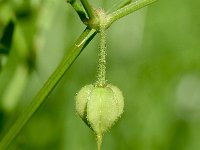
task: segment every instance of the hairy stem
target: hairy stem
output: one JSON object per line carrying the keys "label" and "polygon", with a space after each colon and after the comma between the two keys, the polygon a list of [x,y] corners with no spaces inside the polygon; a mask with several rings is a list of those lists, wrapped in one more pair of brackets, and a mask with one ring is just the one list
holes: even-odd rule
{"label": "hairy stem", "polygon": [[103,10],[99,10],[99,13],[98,13],[100,20],[100,38],[99,55],[99,59],[97,71],[97,81],[96,85],[101,87],[105,86],[106,82],[106,48],[107,50],[106,43],[106,18],[107,20],[105,12]]}
{"label": "hairy stem", "polygon": [[96,31],[94,30],[86,29],[81,35],[76,42],[71,48],[69,52],[70,53],[66,55],[63,60],[54,72],[49,78],[30,104],[11,127],[10,129],[3,138],[0,143],[0,150],[4,150],[8,148],[9,145],[18,134],[24,126],[34,113],[44,101],[46,98],[51,92],[52,91],[63,76],[65,72],[69,69],[72,64],[79,55],[84,48],[92,39],[96,33]]}

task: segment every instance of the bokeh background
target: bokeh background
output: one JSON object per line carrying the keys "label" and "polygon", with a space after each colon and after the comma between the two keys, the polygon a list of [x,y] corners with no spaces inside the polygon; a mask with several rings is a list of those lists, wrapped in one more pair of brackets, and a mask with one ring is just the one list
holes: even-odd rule
{"label": "bokeh background", "polygon": [[[200,43],[200,1],[177,0],[173,1],[161,0],[151,5],[142,9],[114,23],[112,27],[108,29],[107,76],[108,82],[118,86],[123,92],[125,100],[125,108],[123,116],[115,126],[104,136],[102,150],[200,150]],[[69,4],[62,0],[0,0],[0,78],[0,139],[4,135],[16,119],[30,102],[56,67],[85,27]],[[97,35],[81,54],[49,97],[22,130],[19,135],[11,145],[8,150],[92,150],[97,149],[94,134],[82,121],[75,112],[74,105],[74,96],[82,86],[95,82],[97,65],[99,37]],[[96,7],[110,8],[117,0],[110,1],[106,0],[89,1]]]}

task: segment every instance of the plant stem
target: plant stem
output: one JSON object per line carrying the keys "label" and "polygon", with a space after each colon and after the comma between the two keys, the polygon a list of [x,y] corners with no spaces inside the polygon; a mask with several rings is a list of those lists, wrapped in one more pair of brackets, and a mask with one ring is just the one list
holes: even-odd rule
{"label": "plant stem", "polygon": [[110,8],[109,9],[107,12],[108,13],[110,13],[119,9],[127,5],[128,4],[130,4],[132,0],[120,0],[118,1]]}
{"label": "plant stem", "polygon": [[86,11],[89,18],[89,19],[93,20],[95,17],[94,11],[90,4],[89,4],[87,0],[80,0],[82,4],[85,9],[85,11]]}
{"label": "plant stem", "polygon": [[30,104],[11,127],[10,129],[3,138],[0,143],[0,150],[4,150],[8,148],[9,145],[18,134],[21,130],[22,128],[36,111],[39,107],[45,100],[46,98],[51,92],[52,91],[63,76],[65,72],[69,69],[72,64],[79,55],[84,48],[92,39],[95,36],[96,32],[95,30],[91,30],[86,28],[75,43],[71,48],[69,52],[70,53],[66,55],[63,60],[57,68],[49,78]]}
{"label": "plant stem", "polygon": [[100,38],[99,53],[99,59],[97,71],[97,80],[96,84],[101,87],[105,86],[106,82],[106,48],[107,50],[106,43],[106,15],[104,11],[103,10],[99,10],[100,32],[99,30],[100,34]]}
{"label": "plant stem", "polygon": [[103,87],[106,83],[106,34],[105,29],[100,29],[100,39],[99,54],[99,59],[97,71],[97,86]]}
{"label": "plant stem", "polygon": [[125,6],[120,9],[119,9],[108,15],[108,19],[109,17],[107,24],[107,28],[114,22],[119,19],[137,10],[139,10],[139,9],[144,7],[158,0],[138,0],[138,1],[131,3]]}
{"label": "plant stem", "polygon": [[97,135],[97,144],[98,150],[101,150],[102,139],[102,135]]}
{"label": "plant stem", "polygon": [[77,13],[82,22],[85,23],[87,20],[87,13],[81,3],[75,0],[76,1],[72,0],[74,1],[66,1],[71,4],[71,5]]}

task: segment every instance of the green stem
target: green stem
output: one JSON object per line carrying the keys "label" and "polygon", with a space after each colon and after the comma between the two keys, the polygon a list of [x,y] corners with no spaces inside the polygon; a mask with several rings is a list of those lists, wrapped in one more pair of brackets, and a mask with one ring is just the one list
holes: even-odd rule
{"label": "green stem", "polygon": [[100,28],[100,38],[99,55],[99,59],[97,71],[97,81],[96,85],[102,87],[106,85],[106,48],[107,50],[106,43],[106,15],[104,11],[103,10],[99,10],[99,14]]}
{"label": "green stem", "polygon": [[97,144],[98,150],[101,150],[102,139],[102,135],[97,135]]}
{"label": "green stem", "polygon": [[119,9],[108,15],[108,19],[109,17],[107,24],[107,28],[114,22],[119,19],[125,16],[126,16],[131,13],[144,7],[158,0],[138,0],[138,1],[131,3],[127,5],[120,9]]}
{"label": "green stem", "polygon": [[131,3],[133,1],[131,0],[120,0],[118,1],[110,8],[109,9],[107,12],[108,13],[110,13],[119,9]]}
{"label": "green stem", "polygon": [[66,1],[71,4],[71,5],[77,13],[82,22],[85,23],[87,20],[87,13],[84,8],[80,2],[76,1],[72,0],[74,1]]}
{"label": "green stem", "polygon": [[72,64],[79,55],[84,48],[92,39],[95,36],[96,32],[95,30],[86,29],[81,35],[76,42],[71,48],[68,55],[65,56],[63,60],[54,72],[49,78],[41,89],[30,104],[11,127],[10,129],[3,138],[0,143],[0,150],[4,150],[8,148],[9,145],[18,134],[21,130],[22,128],[36,111],[46,98],[51,92],[52,91],[63,76],[65,72],[69,69]]}
{"label": "green stem", "polygon": [[95,17],[94,11],[90,4],[89,4],[87,0],[80,0],[82,4],[85,9],[85,11],[86,11],[89,18],[90,19],[92,20],[96,18]]}
{"label": "green stem", "polygon": [[99,60],[98,64],[97,77],[97,86],[103,87],[104,85],[105,87],[106,81],[106,34],[105,29],[100,29],[100,41]]}

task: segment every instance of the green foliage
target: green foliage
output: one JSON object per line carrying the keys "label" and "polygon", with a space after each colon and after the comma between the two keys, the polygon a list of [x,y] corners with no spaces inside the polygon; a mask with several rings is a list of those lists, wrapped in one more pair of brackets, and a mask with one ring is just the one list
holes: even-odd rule
{"label": "green foliage", "polygon": [[[129,149],[146,150],[195,150],[200,148],[199,139],[200,131],[199,127],[200,123],[199,117],[200,113],[199,104],[200,65],[199,26],[200,22],[198,18],[200,1],[195,0],[191,2],[178,0],[170,3],[167,1],[160,1],[121,20],[108,29],[108,67],[107,75],[108,81],[114,83],[120,87],[124,94],[125,100],[125,109],[124,114],[119,123],[114,128],[110,134],[106,134],[102,149],[119,150]],[[6,27],[12,19],[14,22],[14,29],[9,55],[0,53],[0,117],[1,139],[2,139],[16,119],[22,114],[22,110],[24,110],[41,88],[44,83],[56,68],[63,57],[65,53],[69,53],[70,48],[77,37],[85,27],[80,21],[73,10],[66,2],[59,0],[38,0],[22,1],[6,0],[8,1],[0,1],[0,40],[3,37]],[[93,135],[74,113],[74,94],[82,86],[95,80],[97,60],[98,41],[94,40],[80,56],[55,89],[46,100],[47,100],[24,127],[9,148],[11,150],[36,150],[54,149],[58,150],[67,149],[72,150],[95,149],[96,145]],[[94,6],[102,6],[111,12],[110,9],[119,0],[109,1],[104,0],[100,1],[91,1]],[[9,105],[4,105],[5,99],[9,99],[12,107],[6,107]]]}

